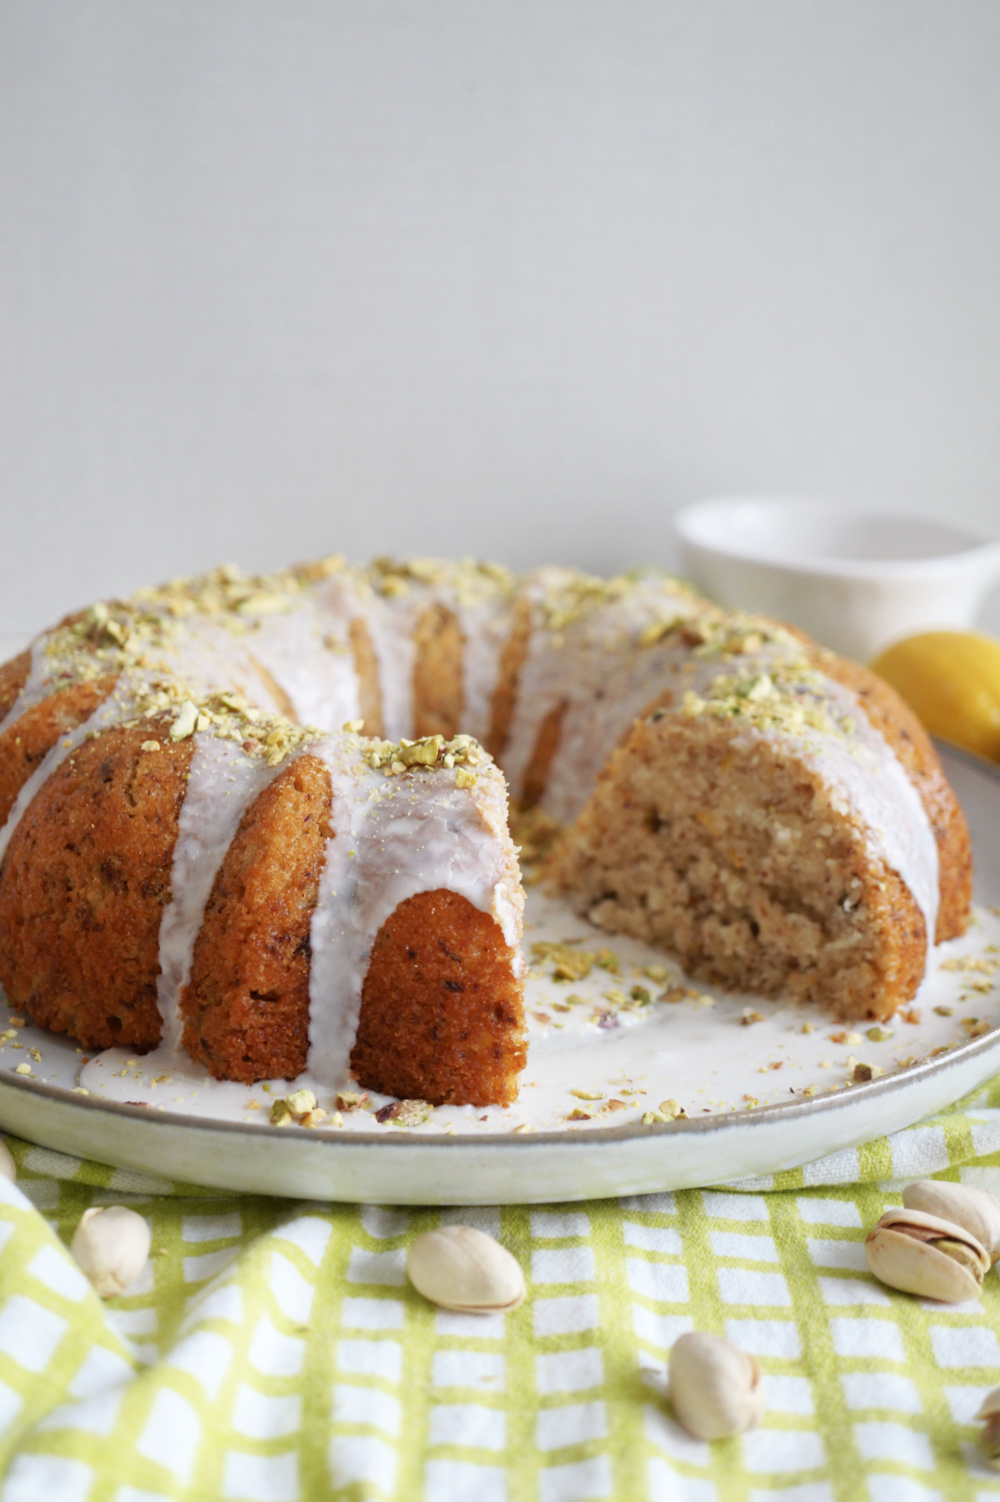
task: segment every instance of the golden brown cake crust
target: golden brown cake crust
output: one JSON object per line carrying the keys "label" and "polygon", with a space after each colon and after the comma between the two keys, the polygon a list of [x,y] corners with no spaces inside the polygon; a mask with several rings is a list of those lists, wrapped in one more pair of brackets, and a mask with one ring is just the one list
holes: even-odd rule
{"label": "golden brown cake crust", "polygon": [[371,635],[366,623],[361,617],[355,617],[349,624],[348,633],[359,686],[359,704],[365,735],[382,737],[383,733],[382,701],[377,659]]}
{"label": "golden brown cake crust", "polygon": [[306,1067],[309,1038],[310,931],[329,834],[331,782],[328,769],[318,758],[305,754],[283,770],[246,810],[216,878],[194,950],[190,983],[182,1000],[185,1046],[217,1077],[252,1083],[263,1078],[294,1077]]}
{"label": "golden brown cake crust", "polygon": [[114,689],[116,679],[113,675],[74,684],[57,691],[27,710],[0,737],[0,828],[5,822],[22,787],[39,765],[60,736],[82,724]]}
{"label": "golden brown cake crust", "polygon": [[27,650],[0,666],[0,722],[10,712],[27,681],[31,666],[31,653]]}
{"label": "golden brown cake crust", "polygon": [[414,630],[415,663],[413,673],[413,738],[420,738],[440,734],[449,740],[460,731],[463,705],[463,637],[457,616],[442,604],[436,603],[420,614]]}
{"label": "golden brown cake crust", "polygon": [[[12,1005],[46,1028],[71,1034],[86,1047],[103,1048],[119,1044],[144,1052],[159,1042],[161,1024],[156,998],[160,920],[170,896],[172,858],[193,746],[191,741],[170,743],[168,721],[147,720],[107,730],[83,744],[58,767],[32,801],[8,845],[0,888],[0,980]],[[156,740],[159,751],[141,749]]]}
{"label": "golden brown cake crust", "polygon": [[437,890],[420,893],[398,905],[377,934],[364,984],[358,1033],[350,1061],[354,1074],[364,1087],[401,1098],[420,1098],[435,1104],[508,1105],[516,1098],[518,1077],[526,1061],[519,982],[512,975],[513,954],[494,919],[451,890]]}
{"label": "golden brown cake crust", "polygon": [[494,759],[499,761],[506,746],[517,698],[520,677],[530,642],[532,622],[531,602],[522,597],[515,602],[511,629],[500,656],[498,682],[494,693],[490,725],[484,743],[487,750]]}
{"label": "golden brown cake crust", "polygon": [[525,809],[533,808],[543,796],[552,764],[560,745],[563,721],[569,705],[569,700],[562,700],[545,715],[540,723],[530,758],[524,774],[523,790],[520,802]]}

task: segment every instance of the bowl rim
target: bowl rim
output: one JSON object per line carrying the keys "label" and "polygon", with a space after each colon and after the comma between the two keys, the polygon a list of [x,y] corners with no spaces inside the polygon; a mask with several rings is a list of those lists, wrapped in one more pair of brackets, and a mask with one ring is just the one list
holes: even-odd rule
{"label": "bowl rim", "polygon": [[[992,537],[975,527],[955,526],[946,518],[927,512],[899,512],[855,502],[841,502],[832,497],[774,493],[736,494],[708,497],[683,507],[673,515],[674,530],[683,544],[719,558],[765,567],[792,576],[831,577],[865,580],[913,580],[938,576],[962,577],[968,570],[977,574],[1000,570],[1000,538]],[[909,559],[854,559],[804,552],[797,557],[769,553],[766,548],[748,545],[723,526],[738,507],[789,507],[797,504],[817,515],[898,521],[907,518],[945,528],[952,526],[957,538],[964,534],[969,543],[952,551]],[[718,536],[705,523],[717,523]]]}

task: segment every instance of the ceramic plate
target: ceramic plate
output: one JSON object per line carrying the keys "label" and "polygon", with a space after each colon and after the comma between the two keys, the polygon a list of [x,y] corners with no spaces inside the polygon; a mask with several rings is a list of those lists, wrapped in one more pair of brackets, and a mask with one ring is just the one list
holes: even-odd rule
{"label": "ceramic plate", "polygon": [[[530,891],[525,942],[534,956],[526,990],[532,1043],[518,1102],[510,1109],[437,1108],[415,1126],[378,1118],[390,1100],[372,1095],[339,1110],[332,1092],[315,1088],[326,1119],[316,1128],[270,1126],[271,1106],[296,1086],[278,1080],[250,1087],[214,1083],[193,1069],[181,1074],[153,1054],[140,1059],[116,1050],[89,1059],[70,1042],[30,1027],[8,1027],[0,1040],[0,1125],[19,1136],[63,1151],[206,1186],[327,1200],[452,1204],[564,1201],[716,1183],[787,1169],[906,1126],[947,1105],[1000,1070],[1000,918],[991,906],[1000,904],[1000,770],[946,747],[942,754],[973,831],[977,875],[977,917],[966,937],[937,949],[931,971],[911,1009],[882,1028],[847,1027],[812,1007],[723,994],[686,979],[675,965],[643,944],[602,935],[535,889]],[[643,1119],[672,1101],[685,1113],[675,1120]]]}

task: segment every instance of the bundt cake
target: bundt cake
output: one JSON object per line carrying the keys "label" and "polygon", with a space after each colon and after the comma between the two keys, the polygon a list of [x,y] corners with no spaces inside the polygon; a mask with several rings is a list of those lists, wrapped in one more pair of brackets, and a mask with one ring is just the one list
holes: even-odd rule
{"label": "bundt cake", "polygon": [[917,990],[931,944],[964,931],[970,903],[970,855],[963,817],[921,726],[882,682],[773,621],[719,610],[680,582],[655,573],[604,580],[553,567],[519,580],[495,565],[420,560],[355,569],[337,558],[259,578],[228,567],[73,614],[0,670],[0,981],[12,1006],[88,1048],[183,1049],[217,1077],[245,1081],[310,1074],[336,1088],[352,1073],[364,1088],[436,1103],[509,1104],[526,1058],[519,945],[524,896],[508,826],[506,776],[516,801],[559,830],[545,873],[596,925],[665,946],[693,973],[725,986],[811,998],[847,1017],[888,1017]]}

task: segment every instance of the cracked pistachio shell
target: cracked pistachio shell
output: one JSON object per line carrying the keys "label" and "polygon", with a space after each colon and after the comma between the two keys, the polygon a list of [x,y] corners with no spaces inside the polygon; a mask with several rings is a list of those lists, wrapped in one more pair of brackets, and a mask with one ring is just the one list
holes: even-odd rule
{"label": "cracked pistachio shell", "polygon": [[147,1261],[151,1240],[149,1228],[143,1217],[126,1207],[112,1206],[105,1209],[94,1208],[85,1211],[73,1237],[70,1248],[71,1254],[101,1298],[110,1298],[122,1294],[138,1275]]}
{"label": "cracked pistachio shell", "polygon": [[985,1424],[978,1440],[979,1448],[987,1465],[993,1470],[1000,1470],[1000,1388],[996,1388],[987,1394],[975,1418]]}
{"label": "cracked pistachio shell", "polygon": [[960,1226],[976,1238],[986,1252],[992,1265],[1000,1259],[1000,1203],[993,1195],[976,1187],[947,1181],[927,1180],[914,1182],[903,1190],[903,1202],[905,1207],[938,1216]]}
{"label": "cracked pistachio shell", "polygon": [[876,1278],[892,1288],[945,1302],[960,1302],[980,1296],[984,1274],[990,1266],[988,1256],[976,1238],[957,1224],[925,1212],[905,1209],[889,1210],[868,1235],[865,1247],[867,1265]]}
{"label": "cracked pistachio shell", "polygon": [[680,1337],[671,1348],[668,1369],[668,1395],[676,1418],[689,1433],[700,1439],[713,1440],[745,1432],[758,1423],[765,1409],[765,1397],[760,1366],[756,1359],[720,1336],[705,1332],[690,1332]]}
{"label": "cracked pistachio shell", "polygon": [[1000,1414],[1000,1387],[996,1387],[986,1394],[975,1416],[976,1421],[983,1421]]}
{"label": "cracked pistachio shell", "polygon": [[524,1301],[525,1281],[520,1265],[510,1253],[491,1237],[476,1229],[463,1226],[446,1226],[427,1232],[415,1239],[407,1251],[407,1273],[412,1284],[427,1299],[443,1308],[463,1312],[500,1312],[514,1309]]}

